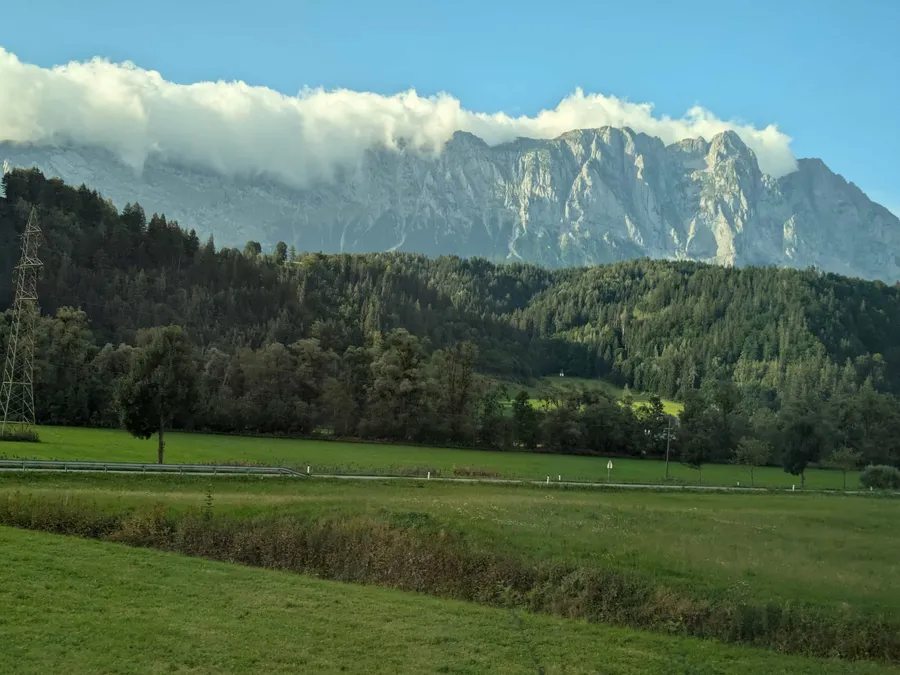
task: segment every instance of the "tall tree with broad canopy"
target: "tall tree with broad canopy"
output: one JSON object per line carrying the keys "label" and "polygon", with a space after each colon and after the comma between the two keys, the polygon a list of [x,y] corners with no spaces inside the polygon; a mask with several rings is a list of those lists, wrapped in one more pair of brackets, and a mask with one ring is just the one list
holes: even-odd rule
{"label": "tall tree with broad canopy", "polygon": [[181,327],[173,325],[145,330],[138,334],[138,348],[134,351],[128,371],[118,385],[115,398],[122,426],[136,438],[149,439],[155,433],[158,437],[158,464],[164,463],[165,431],[171,427],[176,415],[185,415],[189,413],[196,399],[197,376],[191,343]]}
{"label": "tall tree with broad canopy", "polygon": [[805,486],[805,470],[810,463],[817,461],[827,452],[829,434],[826,428],[829,422],[824,419],[821,411],[808,402],[791,402],[781,411],[783,447],[782,461],[785,472],[798,476],[801,480],[801,488]]}

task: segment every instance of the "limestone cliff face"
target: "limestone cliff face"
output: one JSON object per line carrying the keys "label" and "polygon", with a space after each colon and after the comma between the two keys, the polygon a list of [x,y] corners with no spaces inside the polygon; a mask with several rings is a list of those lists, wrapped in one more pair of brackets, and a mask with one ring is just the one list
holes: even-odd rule
{"label": "limestone cliff face", "polygon": [[241,245],[253,238],[270,247],[280,239],[300,250],[357,252],[395,250],[528,261],[551,266],[595,264],[642,256],[698,260],[726,265],[816,266],[824,270],[893,282],[900,279],[900,220],[815,159],[799,160],[797,172],[776,179],[761,172],[753,152],[731,131],[710,139],[692,139],[666,146],[659,139],[625,129],[606,128],[571,131],[551,141],[522,139],[492,148],[470,133],[456,133],[437,156],[410,151],[370,150],[360,166],[342,172],[333,180],[297,190],[266,178],[231,178],[150,160],[140,176],[106,152],[89,148],[0,146],[0,160],[11,166],[35,166],[74,185],[85,182],[121,206],[138,200],[148,213],[161,212],[203,235],[213,234],[220,245]]}

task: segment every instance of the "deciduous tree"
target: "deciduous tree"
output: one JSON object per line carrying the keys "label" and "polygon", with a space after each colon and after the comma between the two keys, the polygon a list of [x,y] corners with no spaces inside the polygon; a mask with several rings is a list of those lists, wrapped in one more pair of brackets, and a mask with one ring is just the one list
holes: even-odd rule
{"label": "deciduous tree", "polygon": [[765,441],[749,437],[745,437],[740,440],[734,452],[734,459],[737,463],[742,464],[748,467],[751,481],[751,486],[754,485],[754,467],[765,466],[771,456],[771,448]]}
{"label": "deciduous tree", "polygon": [[195,402],[197,378],[190,341],[181,327],[172,325],[143,331],[138,338],[138,348],[134,351],[128,371],[119,383],[116,393],[116,401],[123,427],[137,438],[147,439],[156,433],[158,437],[158,463],[164,463],[165,432],[171,425],[176,415],[188,413]]}
{"label": "deciduous tree", "polygon": [[847,487],[846,478],[847,472],[858,468],[862,462],[863,456],[861,452],[846,446],[842,446],[832,452],[825,461],[825,465],[842,470],[843,480],[843,488],[845,491]]}
{"label": "deciduous tree", "polygon": [[789,403],[782,412],[781,422],[782,426],[783,454],[782,459],[784,470],[789,474],[801,476],[801,487],[805,487],[805,471],[809,464],[819,459],[825,452],[827,445],[825,426],[826,422],[818,410],[806,403]]}

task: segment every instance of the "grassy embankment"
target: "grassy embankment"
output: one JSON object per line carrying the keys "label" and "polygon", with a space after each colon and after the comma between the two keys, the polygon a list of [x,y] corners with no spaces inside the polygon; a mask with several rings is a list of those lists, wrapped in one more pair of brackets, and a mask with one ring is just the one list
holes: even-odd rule
{"label": "grassy embankment", "polygon": [[707,637],[805,655],[900,661],[897,618],[900,613],[900,592],[893,583],[900,544],[892,534],[900,509],[900,499],[832,495],[644,493],[426,483],[343,483],[324,481],[104,475],[7,475],[0,477],[0,523],[160,548],[208,558],[313,574],[336,580],[366,583],[495,606],[512,605],[523,610],[678,635]]}
{"label": "grassy embankment", "polygon": [[694,639],[659,636],[642,632],[511,612],[383,589],[335,583],[274,571],[253,569],[159,552],[0,527],[0,567],[15,584],[0,584],[0,603],[5,609],[0,618],[0,672],[30,673],[67,672],[75,674],[104,672],[279,673],[312,672],[384,673],[526,673],[542,667],[546,673],[604,673],[610,675],[746,674],[881,675],[898,672],[889,666],[799,658]]}
{"label": "grassy embankment", "polygon": [[837,609],[846,608],[900,615],[900,585],[895,583],[896,561],[900,559],[900,540],[893,531],[900,517],[900,499],[800,493],[718,494],[594,491],[417,482],[403,483],[308,481],[302,479],[218,478],[155,476],[32,474],[0,474],[0,500],[15,496],[87,501],[113,513],[146,507],[160,501],[175,511],[201,508],[209,490],[215,515],[241,518],[294,516],[309,520],[366,518],[390,526],[412,525],[424,531],[456,533],[478,551],[500,551],[528,561],[597,565],[634,572],[686,592],[699,592],[763,602],[789,598]]}

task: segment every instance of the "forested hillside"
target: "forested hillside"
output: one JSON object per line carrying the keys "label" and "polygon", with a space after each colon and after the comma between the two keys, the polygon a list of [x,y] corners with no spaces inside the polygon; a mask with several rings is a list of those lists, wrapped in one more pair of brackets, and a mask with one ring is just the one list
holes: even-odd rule
{"label": "forested hillside", "polygon": [[677,397],[709,376],[732,376],[741,387],[760,387],[770,393],[832,391],[841,382],[858,384],[871,376],[876,387],[900,393],[900,292],[898,288],[831,275],[772,268],[733,269],[686,263],[643,260],[593,268],[550,271],[527,265],[494,265],[477,259],[429,258],[405,254],[336,255],[298,254],[283,247],[266,255],[251,241],[244,250],[220,249],[156,215],[148,218],[138,205],[119,212],[86,187],[75,190],[33,171],[6,175],[6,199],[0,202],[0,310],[11,304],[11,271],[18,254],[17,236],[26,221],[30,203],[38,205],[47,243],[41,252],[46,265],[40,294],[45,315],[65,306],[84,308],[99,342],[131,342],[137,328],[174,323],[185,326],[198,344],[228,350],[315,337],[337,352],[365,343],[373,333],[403,327],[440,348],[468,338],[479,344],[481,370],[511,376],[541,375],[561,370],[584,377],[604,376],[624,385]]}
{"label": "forested hillside", "polygon": [[[10,307],[12,269],[19,252],[17,239],[34,204],[46,239],[41,254],[46,266],[40,290],[43,313],[38,403],[43,421],[116,424],[110,396],[118,376],[126,371],[139,329],[172,324],[182,325],[196,348],[201,404],[181,424],[228,430],[310,432],[325,423],[338,433],[474,443],[501,394],[474,388],[472,371],[519,380],[563,370],[570,375],[596,377],[689,402],[684,420],[709,408],[728,426],[728,414],[740,414],[743,426],[707,442],[719,454],[732,452],[753,418],[780,415],[787,409],[826,414],[832,421],[859,414],[876,416],[891,434],[900,382],[900,291],[893,287],[809,271],[762,268],[730,269],[690,263],[641,260],[605,266],[551,271],[521,264],[499,265],[450,257],[432,259],[406,254],[333,255],[299,254],[282,245],[267,253],[252,241],[242,250],[217,248],[156,214],[149,218],[137,204],[120,212],[87,187],[75,189],[33,171],[16,171],[3,177],[6,197],[0,200],[0,311]],[[590,432],[583,427],[564,444],[570,451],[584,450]],[[414,399],[453,429],[430,427]],[[596,400],[559,404],[578,417]],[[374,411],[371,404],[390,405],[391,387],[405,408]],[[873,446],[872,453],[891,459],[894,449]],[[448,371],[461,377],[447,383]]]}

